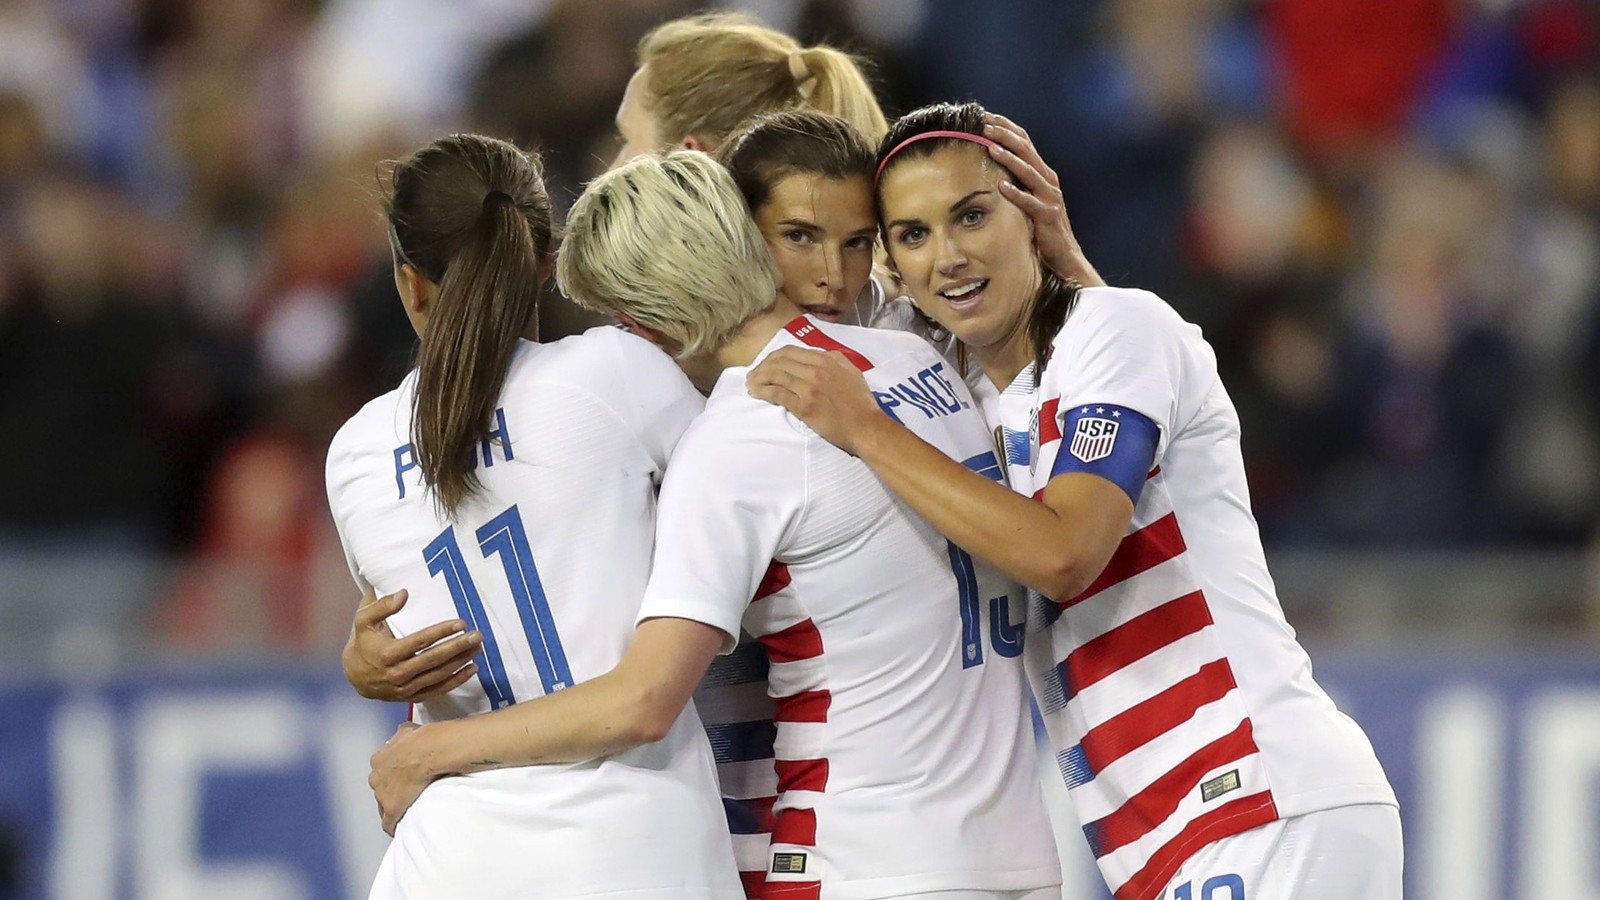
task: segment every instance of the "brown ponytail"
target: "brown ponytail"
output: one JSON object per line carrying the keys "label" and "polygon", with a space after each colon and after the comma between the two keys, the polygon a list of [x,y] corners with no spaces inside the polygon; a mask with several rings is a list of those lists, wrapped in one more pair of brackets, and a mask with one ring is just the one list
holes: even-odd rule
{"label": "brown ponytail", "polygon": [[437,287],[421,338],[411,432],[415,457],[436,503],[452,519],[460,505],[482,487],[477,475],[480,447],[490,441],[493,415],[507,368],[520,338],[534,329],[540,279],[547,270],[553,231],[550,203],[536,158],[501,140],[475,135],[453,135],[430,144],[395,166],[388,212],[398,263],[408,263]]}

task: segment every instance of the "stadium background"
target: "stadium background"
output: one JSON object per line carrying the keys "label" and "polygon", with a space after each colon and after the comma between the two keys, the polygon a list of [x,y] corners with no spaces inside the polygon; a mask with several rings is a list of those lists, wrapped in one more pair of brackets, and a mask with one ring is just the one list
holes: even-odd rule
{"label": "stadium background", "polygon": [[[383,843],[365,784],[365,759],[400,713],[353,697],[336,673],[354,597],[323,504],[320,459],[334,428],[405,370],[412,338],[394,298],[375,203],[375,165],[445,130],[478,129],[541,147],[563,204],[613,155],[609,124],[643,30],[698,5],[653,0],[0,0],[0,899],[361,897]],[[1252,492],[1286,610],[1339,702],[1364,723],[1403,799],[1411,898],[1600,898],[1600,9],[1585,0],[862,0],[734,3],[809,41],[828,40],[868,54],[891,113],[940,98],[972,97],[1025,123],[1058,171],[1084,248],[1111,283],[1154,289],[1204,328],[1243,416]],[[1093,874],[1067,828],[1069,896],[1097,898]],[[553,296],[542,311],[547,336],[581,328],[585,320]]]}

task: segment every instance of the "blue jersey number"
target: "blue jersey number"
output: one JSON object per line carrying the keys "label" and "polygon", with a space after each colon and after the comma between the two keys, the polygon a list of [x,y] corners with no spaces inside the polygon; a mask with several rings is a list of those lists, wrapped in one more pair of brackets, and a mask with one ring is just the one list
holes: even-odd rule
{"label": "blue jersey number", "polygon": [[[962,628],[962,645],[961,656],[963,668],[970,668],[983,664],[981,612],[982,599],[980,595],[973,560],[969,554],[952,542],[947,542],[949,559],[958,589],[958,599]],[[1010,600],[1007,595],[988,599],[990,614],[990,642],[995,653],[1006,658],[1015,658],[1023,652],[1025,623],[1010,623]],[[1003,469],[991,450],[961,461],[963,466],[1004,485]]]}
{"label": "blue jersey number", "polygon": [[[474,532],[483,557],[499,556],[524,633],[546,694],[572,685],[570,669],[529,546],[526,530],[517,506],[510,506]],[[444,579],[460,617],[484,636],[478,657],[478,679],[492,707],[498,709],[516,702],[496,637],[487,618],[480,593],[468,570],[453,528],[446,528],[422,552],[430,574]]]}
{"label": "blue jersey number", "polygon": [[[982,626],[980,613],[982,601],[979,592],[974,564],[970,555],[952,542],[946,542],[952,570],[958,589],[959,610],[962,626],[962,667],[969,668],[983,664]],[[1010,620],[1010,599],[1007,595],[988,599],[990,641],[993,651],[1001,657],[1014,658],[1022,653],[1024,644],[1025,622],[1013,624]]]}

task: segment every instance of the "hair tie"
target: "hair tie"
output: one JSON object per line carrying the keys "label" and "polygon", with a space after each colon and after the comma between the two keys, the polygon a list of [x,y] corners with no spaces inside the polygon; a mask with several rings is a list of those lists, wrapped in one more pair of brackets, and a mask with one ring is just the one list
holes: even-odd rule
{"label": "hair tie", "polygon": [[815,88],[817,77],[811,70],[803,56],[804,51],[799,49],[789,52],[787,59],[788,69],[798,91],[803,99],[808,99]]}
{"label": "hair tie", "polygon": [[482,202],[482,211],[486,213],[491,212],[501,205],[514,205],[514,200],[510,194],[498,189],[493,189],[486,193]]}
{"label": "hair tie", "polygon": [[979,135],[961,131],[945,130],[934,130],[913,135],[895,146],[887,153],[879,164],[874,177],[875,183],[880,180],[883,172],[890,160],[899,152],[908,145],[925,139],[938,138],[947,138],[963,140],[982,145],[988,148],[995,148],[999,146],[995,141]]}

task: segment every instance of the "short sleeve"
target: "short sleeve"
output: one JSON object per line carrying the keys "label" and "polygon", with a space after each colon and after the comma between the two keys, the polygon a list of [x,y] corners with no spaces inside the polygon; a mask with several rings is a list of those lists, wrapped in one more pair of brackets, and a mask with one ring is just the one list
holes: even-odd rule
{"label": "short sleeve", "polygon": [[1043,420],[1051,413],[1055,432],[1071,445],[1074,414],[1088,406],[1091,417],[1096,406],[1139,414],[1157,429],[1153,458],[1158,461],[1176,430],[1191,416],[1215,379],[1215,363],[1196,326],[1184,321],[1161,298],[1144,291],[1117,289],[1092,289],[1084,291],[1079,304],[1053,343],[1049,359],[1039,380],[1038,397],[1042,432],[1051,426]]}
{"label": "short sleeve", "polygon": [[[730,416],[709,413],[691,428],[676,452],[662,487],[658,510],[654,565],[637,620],[672,616],[701,622],[725,632],[724,654],[734,648],[746,607],[752,600],[769,565],[804,511],[805,500],[805,435],[787,424],[780,409],[768,407]],[[744,397],[740,405],[758,402]]]}
{"label": "short sleeve", "polygon": [[344,483],[343,470],[348,454],[344,447],[345,432],[355,424],[353,419],[336,436],[331,444],[325,467],[325,480],[328,499],[328,505],[348,568],[358,588],[364,592],[370,585],[361,574],[360,569],[350,547],[341,513],[344,506],[341,495]]}

